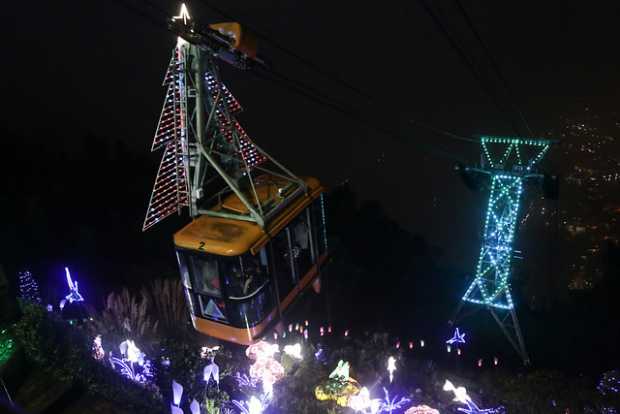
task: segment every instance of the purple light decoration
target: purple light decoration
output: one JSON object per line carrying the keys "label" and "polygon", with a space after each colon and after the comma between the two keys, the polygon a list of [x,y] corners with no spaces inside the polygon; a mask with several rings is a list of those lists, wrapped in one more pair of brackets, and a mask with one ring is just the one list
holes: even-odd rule
{"label": "purple light decoration", "polygon": [[620,393],[620,370],[613,370],[604,373],[601,378],[597,386],[598,391],[603,395],[611,395]]}
{"label": "purple light decoration", "polygon": [[455,343],[461,343],[465,344],[466,343],[465,338],[465,333],[460,333],[459,328],[457,327],[454,333],[453,337],[446,341],[446,343],[451,345]]}
{"label": "purple light decoration", "polygon": [[179,405],[182,397],[183,391],[183,386],[175,381],[176,380],[172,380],[173,400],[173,404],[177,406]]}
{"label": "purple light decoration", "polygon": [[387,413],[392,414],[393,411],[402,409],[404,405],[410,402],[411,400],[407,398],[402,398],[398,399],[398,396],[393,397],[395,398],[390,399],[388,390],[384,386],[383,388],[385,396],[384,400],[382,401],[379,409],[379,413]]}
{"label": "purple light decoration", "polygon": [[68,267],[65,267],[66,278],[70,293],[60,302],[59,306],[61,310],[62,310],[67,302],[71,303],[76,302],[84,302],[84,298],[79,292],[78,282],[72,280]]}
{"label": "purple light decoration", "polygon": [[200,406],[198,402],[194,399],[193,399],[190,405],[190,412],[193,414],[200,414]]}

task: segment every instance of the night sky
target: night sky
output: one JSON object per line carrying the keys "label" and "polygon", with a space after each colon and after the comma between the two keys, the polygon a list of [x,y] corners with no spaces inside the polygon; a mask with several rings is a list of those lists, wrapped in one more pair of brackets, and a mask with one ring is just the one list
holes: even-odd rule
{"label": "night sky", "polygon": [[[475,145],[453,141],[406,124],[412,118],[462,135],[514,133],[505,117],[497,110],[418,2],[320,2],[210,0],[213,4],[266,33],[282,45],[376,97],[375,105],[394,114],[391,118],[375,116],[377,108],[358,95],[300,65],[263,41],[259,52],[279,71],[310,85],[364,113],[366,117],[408,138],[398,141],[247,73],[222,65],[226,84],[245,108],[240,120],[253,139],[298,174],[317,176],[331,187],[348,179],[362,199],[379,199],[389,215],[408,229],[445,248],[448,259],[473,261],[472,254],[479,248],[471,242],[471,233],[479,231],[484,197],[470,193],[452,171],[453,161],[420,152],[415,143],[434,144],[468,161],[476,162],[478,149]],[[65,138],[57,144],[79,148],[86,133],[125,142],[132,151],[148,153],[163,99],[161,82],[176,37],[155,27],[113,1],[6,2],[3,6],[3,104],[2,119],[3,128],[28,136],[35,146],[52,132]],[[617,50],[619,5],[615,2],[539,1],[502,2],[463,2],[503,70],[534,133],[543,135],[554,127],[560,115],[586,104],[612,110],[617,103],[620,90],[620,55]],[[482,54],[451,1],[433,2],[451,31],[486,74],[490,73]],[[187,2],[191,14],[205,24],[223,20],[199,0]],[[178,10],[178,2],[157,1],[172,14]],[[135,188],[144,194],[145,210],[150,188]]]}

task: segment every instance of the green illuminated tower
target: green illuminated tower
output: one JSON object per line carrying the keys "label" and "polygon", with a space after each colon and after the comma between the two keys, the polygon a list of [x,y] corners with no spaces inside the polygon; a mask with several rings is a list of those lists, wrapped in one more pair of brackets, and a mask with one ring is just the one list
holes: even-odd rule
{"label": "green illuminated tower", "polygon": [[473,281],[463,296],[452,323],[457,321],[464,302],[484,307],[490,312],[504,334],[526,365],[530,362],[517,317],[511,293],[510,278],[512,270],[511,265],[517,222],[524,184],[529,181],[542,181],[543,175],[536,171],[537,165],[549,149],[553,141],[542,139],[531,139],[496,137],[483,137],[479,140],[481,144],[481,168],[465,168],[464,174],[490,176],[490,194],[484,227],[482,244]]}

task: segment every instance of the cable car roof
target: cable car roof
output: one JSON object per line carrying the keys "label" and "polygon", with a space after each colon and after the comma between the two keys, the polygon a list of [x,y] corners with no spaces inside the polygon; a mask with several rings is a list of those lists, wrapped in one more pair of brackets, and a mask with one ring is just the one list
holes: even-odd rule
{"label": "cable car roof", "polygon": [[[194,220],[173,235],[175,246],[186,249],[225,256],[234,256],[243,254],[249,251],[254,255],[273,236],[283,228],[324,191],[324,188],[316,178],[310,177],[302,177],[308,188],[307,193],[296,199],[268,222],[267,226],[263,229],[254,222],[202,215]],[[266,202],[279,190],[276,183],[268,182],[255,188],[261,202]],[[219,207],[223,211],[228,210],[237,211],[241,208],[242,204],[238,197],[233,193],[224,199]]]}

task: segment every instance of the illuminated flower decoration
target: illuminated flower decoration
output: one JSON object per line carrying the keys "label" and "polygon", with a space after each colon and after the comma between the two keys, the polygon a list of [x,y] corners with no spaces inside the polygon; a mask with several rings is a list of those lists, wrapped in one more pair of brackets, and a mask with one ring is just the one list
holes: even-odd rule
{"label": "illuminated flower decoration", "polygon": [[380,399],[371,399],[369,391],[366,387],[363,387],[358,394],[350,396],[348,403],[348,407],[352,409],[356,412],[367,414],[375,414],[379,412],[382,403]]}
{"label": "illuminated flower decoration", "polygon": [[126,340],[119,345],[119,349],[121,354],[121,358],[114,357],[112,352],[109,353],[109,361],[113,369],[117,371],[122,375],[136,382],[143,384],[151,383],[153,379],[154,375],[153,369],[150,360],[146,359],[145,356],[135,344],[132,340]]}
{"label": "illuminated flower decoration", "polygon": [[265,341],[261,341],[249,346],[246,350],[246,356],[251,359],[256,361],[263,358],[273,358],[274,354],[279,352],[279,344],[271,344]]}
{"label": "illuminated flower decoration", "polygon": [[270,395],[272,391],[273,384],[279,380],[284,376],[284,367],[272,357],[280,350],[278,344],[270,344],[264,340],[257,343],[249,346],[246,350],[246,355],[255,361],[250,368],[249,372],[251,378],[261,380],[263,385],[263,390],[265,394]]}
{"label": "illuminated flower decoration", "polygon": [[203,379],[207,384],[212,377],[218,386],[219,386],[219,367],[215,362],[211,362],[204,368],[203,373]]}
{"label": "illuminated flower decoration", "polygon": [[404,414],[439,414],[441,413],[437,410],[426,405],[417,405],[419,406],[414,406],[406,410]]}
{"label": "illuminated flower decoration", "polygon": [[138,363],[144,359],[144,355],[141,351],[135,344],[133,340],[128,339],[119,345],[119,349],[122,356],[130,362],[133,363]]}
{"label": "illuminated flower decoration", "polygon": [[242,401],[232,400],[233,404],[239,409],[242,414],[262,414],[264,409],[263,404],[259,398],[252,396],[249,401]]}
{"label": "illuminated flower decoration", "polygon": [[453,392],[455,396],[454,400],[463,404],[467,405],[467,408],[463,408],[459,407],[458,411],[468,414],[505,414],[505,408],[501,406],[499,407],[487,409],[480,409],[473,401],[469,396],[465,388],[461,386],[462,387],[456,387],[447,379],[443,387],[443,391]]}
{"label": "illuminated flower decoration", "polygon": [[387,370],[389,374],[389,376],[390,384],[393,380],[393,374],[396,369],[396,360],[394,357],[390,356],[388,359],[387,364]]}
{"label": "illuminated flower decoration", "polygon": [[403,408],[403,406],[411,401],[410,399],[404,397],[399,399],[397,395],[396,397],[390,398],[388,390],[384,387],[383,389],[385,396],[384,400],[380,403],[380,411],[378,412],[392,414],[394,410],[399,410]]}
{"label": "illuminated flower decoration", "polygon": [[97,360],[101,360],[105,357],[105,352],[102,346],[102,340],[101,335],[97,335],[93,340],[93,344],[91,349],[93,358]]}
{"label": "illuminated flower decoration", "polygon": [[339,405],[347,408],[350,397],[358,394],[361,391],[359,385],[355,379],[349,377],[349,363],[340,360],[337,367],[330,375],[326,382],[317,386],[315,389],[315,397],[319,400],[323,401],[328,400],[334,400]]}
{"label": "illuminated flower decoration", "polygon": [[215,357],[220,348],[220,346],[208,347],[205,346],[201,348],[200,358],[205,359],[213,360]]}
{"label": "illuminated flower decoration", "polygon": [[277,361],[271,358],[263,358],[256,361],[250,368],[250,377],[261,380],[263,384],[263,391],[267,394],[271,394],[273,385],[279,380],[284,377],[285,372],[283,366]]}
{"label": "illuminated flower decoration", "polygon": [[293,345],[286,345],[283,350],[285,354],[290,356],[293,358],[301,360],[302,359],[301,348],[301,344],[297,343]]}

